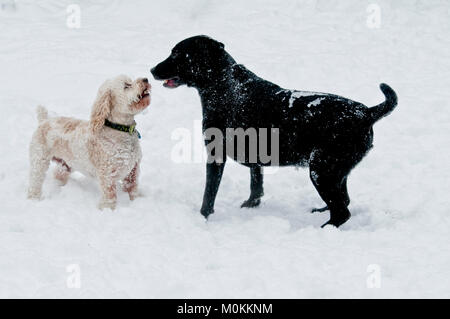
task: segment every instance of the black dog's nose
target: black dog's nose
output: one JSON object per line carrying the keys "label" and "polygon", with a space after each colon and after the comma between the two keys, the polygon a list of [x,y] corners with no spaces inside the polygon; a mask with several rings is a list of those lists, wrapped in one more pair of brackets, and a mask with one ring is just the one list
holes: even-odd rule
{"label": "black dog's nose", "polygon": [[147,78],[143,78],[142,80],[144,83],[148,83],[148,79]]}
{"label": "black dog's nose", "polygon": [[156,73],[155,75],[156,69],[158,67],[154,66],[156,67],[153,67],[150,71],[153,76],[155,79],[156,80],[162,80],[162,78],[160,78]]}

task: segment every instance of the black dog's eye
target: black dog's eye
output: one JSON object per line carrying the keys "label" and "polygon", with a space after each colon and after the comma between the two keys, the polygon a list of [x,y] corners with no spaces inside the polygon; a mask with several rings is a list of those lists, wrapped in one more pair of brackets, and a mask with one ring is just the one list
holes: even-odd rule
{"label": "black dog's eye", "polygon": [[178,57],[179,55],[179,53],[177,52],[172,52],[171,54],[171,58],[174,59]]}
{"label": "black dog's eye", "polygon": [[132,85],[128,83],[125,83],[124,85],[124,89],[127,89],[131,87]]}

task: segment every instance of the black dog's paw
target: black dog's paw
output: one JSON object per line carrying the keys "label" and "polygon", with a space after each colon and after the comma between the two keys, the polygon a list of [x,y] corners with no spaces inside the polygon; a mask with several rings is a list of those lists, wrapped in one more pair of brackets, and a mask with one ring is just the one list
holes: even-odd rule
{"label": "black dog's paw", "polygon": [[328,206],[324,206],[326,207],[319,208],[315,208],[311,210],[311,213],[313,213],[320,212],[318,213],[324,212],[329,210]]}
{"label": "black dog's paw", "polygon": [[206,219],[208,219],[209,215],[210,215],[214,213],[214,209],[210,208],[206,209],[202,208],[200,212],[205,218]]}
{"label": "black dog's paw", "polygon": [[323,228],[328,225],[331,225],[336,227],[337,228],[344,224],[345,222],[349,220],[350,216],[350,215],[343,218],[335,219],[331,219],[320,227]]}
{"label": "black dog's paw", "polygon": [[255,199],[250,198],[242,203],[241,208],[252,208],[260,206],[261,200],[260,198],[253,198]]}

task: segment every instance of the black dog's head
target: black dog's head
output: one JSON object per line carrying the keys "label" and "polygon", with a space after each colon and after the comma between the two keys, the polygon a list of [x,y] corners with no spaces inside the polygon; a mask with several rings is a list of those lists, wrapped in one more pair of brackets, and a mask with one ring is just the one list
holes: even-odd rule
{"label": "black dog's head", "polygon": [[218,79],[220,75],[229,65],[233,65],[234,61],[224,49],[224,45],[217,41],[206,36],[196,36],[184,40],[179,43],[173,48],[170,56],[151,70],[151,72],[156,80],[164,80],[164,86],[170,88],[175,88],[184,84],[194,87],[201,87],[210,84],[210,82]]}

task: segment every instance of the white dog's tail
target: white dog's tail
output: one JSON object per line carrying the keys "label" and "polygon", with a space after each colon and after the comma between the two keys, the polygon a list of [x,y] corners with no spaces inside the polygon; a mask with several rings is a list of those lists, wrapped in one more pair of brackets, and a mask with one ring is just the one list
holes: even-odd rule
{"label": "white dog's tail", "polygon": [[40,123],[48,119],[48,113],[47,109],[43,106],[39,105],[36,110],[38,122]]}

